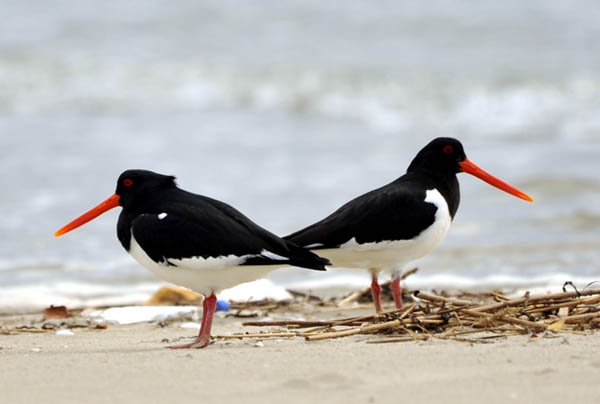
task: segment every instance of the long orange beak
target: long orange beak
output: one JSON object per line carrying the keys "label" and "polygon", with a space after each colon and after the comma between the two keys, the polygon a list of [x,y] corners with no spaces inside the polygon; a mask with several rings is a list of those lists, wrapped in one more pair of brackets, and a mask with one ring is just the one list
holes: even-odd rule
{"label": "long orange beak", "polygon": [[114,194],[98,205],[82,215],[72,221],[54,233],[54,237],[58,237],[75,229],[81,226],[97,217],[103,213],[115,207],[119,206],[119,202],[120,198],[118,194]]}
{"label": "long orange beak", "polygon": [[531,197],[515,187],[490,174],[484,170],[479,167],[468,159],[464,159],[466,160],[459,162],[462,171],[468,173],[477,177],[493,186],[524,200],[530,202],[535,201]]}

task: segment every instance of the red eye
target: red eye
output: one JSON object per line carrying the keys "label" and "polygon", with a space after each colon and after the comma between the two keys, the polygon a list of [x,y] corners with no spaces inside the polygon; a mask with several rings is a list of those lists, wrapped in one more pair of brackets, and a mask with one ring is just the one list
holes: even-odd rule
{"label": "red eye", "polygon": [[131,179],[127,178],[123,180],[123,184],[125,187],[129,187],[133,185],[133,181]]}
{"label": "red eye", "polygon": [[445,154],[452,154],[453,152],[453,147],[451,145],[447,145],[442,148],[444,149],[442,149]]}

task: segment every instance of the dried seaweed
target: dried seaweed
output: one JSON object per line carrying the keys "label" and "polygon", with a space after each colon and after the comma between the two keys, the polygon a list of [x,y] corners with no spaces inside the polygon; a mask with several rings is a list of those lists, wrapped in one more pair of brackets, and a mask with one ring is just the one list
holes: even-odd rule
{"label": "dried seaweed", "polygon": [[301,337],[309,341],[316,341],[365,334],[385,336],[385,338],[368,339],[367,343],[384,343],[427,340],[434,338],[474,343],[489,343],[499,338],[505,338],[515,335],[529,335],[534,337],[541,333],[545,335],[570,333],[575,334],[590,334],[600,329],[600,290],[578,290],[542,295],[531,295],[527,292],[523,297],[509,298],[499,292],[475,294],[467,293],[451,296],[419,291],[412,292],[416,302],[407,304],[403,308],[366,316],[323,321],[289,320],[244,322],[244,326],[261,327],[272,327],[268,332],[235,334],[218,338],[268,338]]}

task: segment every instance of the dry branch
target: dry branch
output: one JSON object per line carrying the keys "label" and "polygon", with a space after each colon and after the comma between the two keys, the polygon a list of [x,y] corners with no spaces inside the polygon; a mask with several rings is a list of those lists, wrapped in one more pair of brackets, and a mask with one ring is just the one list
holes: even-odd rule
{"label": "dry branch", "polygon": [[[283,330],[254,334],[236,334],[221,338],[283,338],[302,337],[309,341],[325,340],[363,334],[385,334],[387,338],[366,341],[370,343],[379,343],[419,341],[435,338],[474,343],[488,343],[497,338],[533,333],[546,332],[546,336],[556,332],[584,334],[600,329],[600,290],[586,290],[533,296],[528,294],[522,297],[512,299],[496,292],[476,295],[470,294],[448,297],[421,291],[413,292],[420,302],[408,304],[401,309],[359,317],[352,317],[328,321],[311,321],[301,320],[279,321],[246,321],[244,325],[261,327],[268,326],[285,328]],[[464,337],[472,334],[483,334],[478,337]]]}
{"label": "dry branch", "polygon": [[468,306],[473,305],[473,302],[466,300],[448,298],[426,292],[416,290],[413,294],[417,298],[434,302],[438,302],[452,304],[458,306]]}
{"label": "dry branch", "polygon": [[474,311],[492,311],[515,306],[522,305],[526,302],[530,303],[542,302],[566,299],[583,296],[596,295],[600,295],[600,290],[586,290],[588,291],[576,292],[565,292],[545,295],[531,296],[527,296],[520,298],[498,303],[477,307]]}

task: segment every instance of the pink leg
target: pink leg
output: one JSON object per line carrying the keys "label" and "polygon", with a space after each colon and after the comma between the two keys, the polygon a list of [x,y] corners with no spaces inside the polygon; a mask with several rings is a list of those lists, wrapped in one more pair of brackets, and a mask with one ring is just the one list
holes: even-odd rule
{"label": "pink leg", "polygon": [[380,313],[382,311],[381,306],[381,297],[380,299],[381,292],[381,288],[378,282],[377,275],[378,277],[377,273],[373,272],[372,275],[371,291],[376,310],[377,313]]}
{"label": "pink leg", "polygon": [[174,349],[203,348],[210,344],[210,335],[213,316],[216,308],[217,299],[213,292],[212,294],[204,299],[203,304],[203,310],[201,328],[196,340],[191,343],[181,345],[171,346],[168,348]]}
{"label": "pink leg", "polygon": [[403,308],[402,307],[402,293],[401,278],[398,276],[393,279],[391,284],[391,288],[395,303],[397,309]]}

